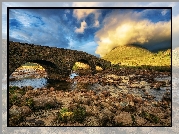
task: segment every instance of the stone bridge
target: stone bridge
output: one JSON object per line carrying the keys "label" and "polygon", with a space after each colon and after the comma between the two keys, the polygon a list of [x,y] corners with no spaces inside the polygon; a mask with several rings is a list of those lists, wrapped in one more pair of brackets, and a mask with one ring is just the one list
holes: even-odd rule
{"label": "stone bridge", "polygon": [[79,51],[67,49],[53,47],[30,44],[10,41],[9,44],[9,71],[9,76],[19,67],[23,64],[30,62],[37,63],[43,67],[46,71],[49,79],[60,79],[69,77],[69,76],[71,72],[72,68],[76,62],[81,61],[79,62],[87,63],[91,68],[93,75],[96,71],[96,66],[99,66],[103,68],[103,70],[111,66],[111,62],[101,59],[82,51]]}

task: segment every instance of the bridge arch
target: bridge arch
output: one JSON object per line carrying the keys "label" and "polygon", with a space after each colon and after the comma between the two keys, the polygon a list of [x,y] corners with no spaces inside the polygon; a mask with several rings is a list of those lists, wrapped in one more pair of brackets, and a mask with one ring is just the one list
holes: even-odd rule
{"label": "bridge arch", "polygon": [[96,70],[99,71],[104,70],[104,68],[102,64],[98,62],[94,65],[96,65]]}
{"label": "bridge arch", "polygon": [[23,62],[18,62],[17,64],[9,65],[12,66],[11,69],[11,71],[9,71],[9,76],[18,68],[28,62],[35,63],[36,63],[43,67],[45,70],[47,74],[47,78],[50,79],[58,79],[59,75],[57,75],[57,72],[59,72],[59,70],[57,66],[57,65],[50,61],[44,60],[26,60],[28,61],[23,60]]}
{"label": "bridge arch", "polygon": [[61,48],[52,47],[44,46],[37,45],[10,41],[9,44],[9,48],[8,52],[9,58],[9,76],[19,67],[27,62],[33,62],[37,63],[43,67],[44,67],[47,72],[49,78],[52,79],[60,79],[69,77],[72,68],[75,63],[75,62],[80,61],[87,62],[91,68],[92,72],[92,74],[96,73],[96,64],[100,64],[103,69],[105,69],[106,65],[110,65],[111,64],[109,61],[103,60],[87,53],[86,52],[73,50]]}

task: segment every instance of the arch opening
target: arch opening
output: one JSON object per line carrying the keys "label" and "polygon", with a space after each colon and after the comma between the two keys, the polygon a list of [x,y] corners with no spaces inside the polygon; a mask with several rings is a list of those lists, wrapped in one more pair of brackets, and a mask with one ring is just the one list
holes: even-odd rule
{"label": "arch opening", "polygon": [[80,75],[84,75],[88,74],[92,72],[91,67],[88,61],[83,59],[80,60],[76,61],[78,62],[75,62],[72,68],[72,72],[77,74]]}
{"label": "arch opening", "polygon": [[42,77],[46,78],[47,77],[47,73],[44,67],[41,65],[35,62],[27,62],[23,64],[20,67],[16,68],[12,74],[10,75],[9,80],[11,81],[23,79],[34,78],[44,78]]}
{"label": "arch opening", "polygon": [[97,63],[96,66],[96,71],[98,72],[103,71],[103,68],[101,64],[99,63]]}

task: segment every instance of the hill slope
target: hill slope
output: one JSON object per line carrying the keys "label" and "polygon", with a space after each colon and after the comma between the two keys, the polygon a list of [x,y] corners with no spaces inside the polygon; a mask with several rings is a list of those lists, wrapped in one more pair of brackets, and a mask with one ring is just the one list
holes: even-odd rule
{"label": "hill slope", "polygon": [[130,45],[131,46],[121,46],[114,49],[103,57],[101,58],[103,59],[111,61],[112,64],[117,64],[131,66],[139,66],[143,65],[158,66],[170,66],[171,64],[171,49],[169,49],[165,51],[160,51],[157,53],[153,53],[149,51],[148,50],[143,48]]}

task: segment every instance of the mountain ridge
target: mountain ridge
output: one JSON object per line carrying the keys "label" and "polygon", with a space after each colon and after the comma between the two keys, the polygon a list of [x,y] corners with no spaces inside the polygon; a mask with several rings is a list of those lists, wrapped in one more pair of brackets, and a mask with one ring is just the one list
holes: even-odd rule
{"label": "mountain ridge", "polygon": [[160,51],[156,53],[150,51],[142,47],[139,47],[135,45],[128,45],[124,46],[120,46],[115,48],[108,53],[103,57],[101,58],[110,61],[111,61],[112,64],[116,64],[128,66],[139,66],[143,65],[160,66],[167,66],[171,65],[171,49],[163,50],[165,51]]}

